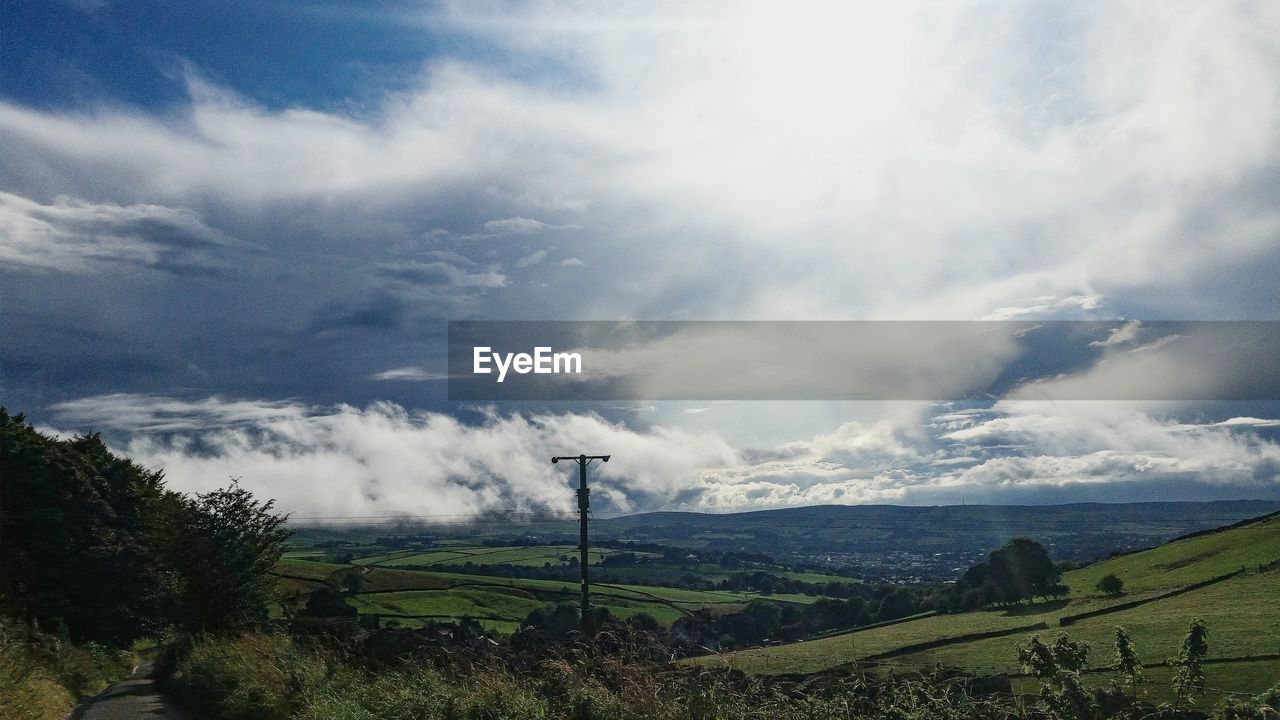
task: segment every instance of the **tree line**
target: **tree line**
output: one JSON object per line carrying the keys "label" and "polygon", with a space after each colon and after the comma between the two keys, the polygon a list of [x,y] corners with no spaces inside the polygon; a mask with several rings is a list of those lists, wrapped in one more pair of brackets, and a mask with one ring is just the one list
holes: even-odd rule
{"label": "tree line", "polygon": [[77,643],[90,641],[116,647],[175,630],[196,633],[234,632],[265,621],[275,588],[270,570],[282,554],[287,537],[286,518],[233,482],[223,489],[201,494],[186,494],[167,489],[162,472],[149,470],[111,452],[97,433],[63,440],[38,432],[22,415],[0,410],[0,557],[0,612]]}

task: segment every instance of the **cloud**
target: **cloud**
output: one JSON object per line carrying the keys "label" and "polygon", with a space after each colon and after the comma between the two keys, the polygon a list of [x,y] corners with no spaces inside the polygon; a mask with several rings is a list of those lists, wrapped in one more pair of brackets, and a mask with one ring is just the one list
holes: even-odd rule
{"label": "cloud", "polygon": [[409,412],[392,403],[316,407],[293,402],[234,401],[215,397],[199,400],[117,394],[85,398],[55,406],[56,427],[103,430],[118,449],[151,467],[163,467],[174,488],[205,491],[236,475],[258,494],[279,499],[283,509],[326,515],[367,515],[388,513],[468,515],[491,511],[570,510],[569,484],[547,462],[550,456],[581,448],[612,454],[612,461],[594,471],[599,510],[683,509],[717,512],[826,503],[929,503],[958,501],[962,495],[997,502],[1081,501],[1105,491],[1112,500],[1159,491],[1162,483],[1187,497],[1264,498],[1280,495],[1280,446],[1255,434],[1251,418],[1200,424],[1157,418],[1136,409],[1083,403],[1058,412],[1051,405],[1008,401],[963,420],[947,419],[943,432],[911,419],[847,422],[810,438],[770,446],[736,448],[715,432],[694,432],[663,424],[634,429],[590,413],[503,413],[486,409],[473,424],[437,412]]}
{"label": "cloud", "polygon": [[[0,263],[6,280],[4,360],[7,390],[32,405],[104,391],[166,391],[193,360],[214,377],[192,392],[298,398],[308,417],[320,403],[388,399],[411,404],[445,402],[436,384],[370,383],[368,378],[427,354],[446,318],[965,319],[984,317],[1280,317],[1273,281],[1280,258],[1280,10],[1268,3],[1114,2],[1103,5],[969,2],[791,5],[770,2],[585,5],[552,2],[454,3],[421,15],[428,46],[442,49],[408,74],[386,79],[397,91],[323,108],[262,103],[210,80],[220,69],[187,67],[181,75],[187,96],[155,112],[124,103],[38,109],[0,101]],[[921,456],[869,475],[814,448],[761,447],[759,472],[730,463],[698,474],[670,502],[719,507],[835,497],[913,499],[956,480],[930,443],[902,437],[895,425],[892,437]],[[1165,393],[1182,382],[1216,393],[1214,356],[1183,340],[1137,353],[1117,342],[1087,388],[1145,383]],[[593,271],[546,273],[539,283],[514,283],[507,275],[546,246],[563,255],[559,266]],[[907,366],[929,383],[984,369],[925,358]],[[1003,474],[1051,477],[1050,469],[1021,460],[1004,464]],[[157,269],[143,283],[116,268]],[[799,464],[771,466],[771,453],[803,458]],[[473,242],[501,233],[511,242]],[[68,284],[65,272],[92,279]]]}
{"label": "cloud", "polygon": [[473,271],[445,261],[424,262],[416,261],[403,261],[392,263],[383,263],[378,266],[379,275],[412,284],[443,287],[448,289],[491,288],[501,288],[507,284],[507,279],[502,273],[492,269]]}
{"label": "cloud", "polygon": [[1016,446],[1023,449],[1019,454],[1000,453],[953,476],[952,483],[981,486],[1095,483],[1109,484],[1189,477],[1202,484],[1236,486],[1242,494],[1265,497],[1280,492],[1276,477],[1259,486],[1258,473],[1280,459],[1280,446],[1252,434],[1233,431],[1247,425],[1238,418],[1219,423],[1190,424],[1171,419],[1160,419],[1135,408],[1113,403],[1045,403],[1006,401],[995,406],[1000,415],[945,434],[942,438],[971,448]]}
{"label": "cloud", "polygon": [[330,303],[317,310],[306,327],[306,331],[311,334],[328,332],[363,331],[394,331],[404,326],[407,322],[409,310],[408,305],[402,298],[388,293],[378,293],[373,296],[349,302],[341,301]]}
{"label": "cloud", "polygon": [[517,262],[517,267],[522,268],[526,268],[540,263],[549,255],[549,251],[545,250],[538,250],[525,257],[520,258]]}
{"label": "cloud", "polygon": [[119,393],[63,401],[53,408],[60,418],[82,427],[106,430],[121,430],[142,434],[202,430],[212,428],[249,427],[261,424],[296,421],[304,415],[305,408],[286,401],[229,400],[215,395],[201,400],[181,400],[163,396]]}
{"label": "cloud", "polygon": [[532,219],[521,217],[513,217],[500,220],[492,220],[484,223],[484,230],[495,233],[523,235],[539,233],[551,227],[545,223]]}
{"label": "cloud", "polygon": [[575,448],[602,448],[614,454],[614,461],[595,470],[594,494],[601,509],[625,509],[629,496],[673,495],[697,468],[736,462],[732,450],[713,436],[657,427],[641,433],[590,414],[485,415],[479,424],[467,425],[442,413],[409,413],[394,404],[376,403],[362,410],[346,405],[318,409],[294,403],[233,402],[215,398],[187,401],[159,397],[112,395],[84,399],[58,406],[60,422],[115,432],[128,438],[119,449],[148,466],[165,468],[171,487],[198,492],[225,484],[228,476],[242,477],[245,486],[262,496],[277,498],[282,510],[345,516],[389,513],[470,515],[485,511],[571,510],[574,499],[562,467],[552,466],[549,457]]}
{"label": "cloud", "polygon": [[194,211],[151,204],[132,204],[94,203],[60,196],[51,204],[45,205],[12,193],[0,192],[0,264],[22,269],[49,270],[82,275],[130,265],[149,267],[179,274],[211,273],[229,269],[217,256],[219,248],[235,244],[230,238],[210,227]]}
{"label": "cloud", "polygon": [[1252,417],[1234,417],[1213,424],[1218,427],[1280,427],[1280,419],[1268,419]]}
{"label": "cloud", "polygon": [[1108,347],[1129,344],[1136,340],[1142,332],[1142,325],[1141,321],[1133,320],[1109,331],[1108,336],[1105,340],[1094,341],[1089,343],[1091,347]]}
{"label": "cloud", "polygon": [[447,373],[434,372],[422,367],[408,366],[404,367],[385,370],[372,375],[371,379],[382,381],[434,381],[447,379]]}
{"label": "cloud", "polygon": [[1050,296],[1037,298],[1024,305],[998,308],[984,316],[981,320],[1002,321],[1029,319],[1079,319],[1102,307],[1102,297],[1096,294],[1085,294],[1059,298]]}
{"label": "cloud", "polygon": [[[496,47],[485,63],[466,55],[433,57],[406,90],[352,115],[300,107],[273,111],[188,72],[189,103],[162,118],[108,107],[61,114],[0,104],[8,187],[176,206],[215,202],[244,218],[272,206],[318,213],[325,220],[378,219],[418,237],[433,227],[482,227],[492,233],[547,235],[580,226],[607,249],[608,266],[626,268],[628,278],[595,291],[590,306],[601,316],[801,317],[960,318],[1035,314],[1024,298],[1074,298],[1076,310],[1095,310],[1097,297],[1122,314],[1136,292],[1158,293],[1169,314],[1203,307],[1193,290],[1261,258],[1275,259],[1280,216],[1272,197],[1280,122],[1279,13],[1262,5],[1120,2],[1104,8],[991,3],[791,6],[754,1],[712,11],[694,2],[632,8],[589,8],[553,2],[491,8],[452,4],[433,16],[433,27],[463,47]],[[489,309],[511,311],[527,305],[514,298]],[[1250,296],[1274,314],[1272,300]]]}

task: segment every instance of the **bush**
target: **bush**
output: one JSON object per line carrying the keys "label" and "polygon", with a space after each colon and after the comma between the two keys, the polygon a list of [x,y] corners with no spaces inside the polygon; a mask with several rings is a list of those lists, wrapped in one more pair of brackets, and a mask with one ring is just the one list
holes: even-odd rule
{"label": "bush", "polygon": [[1113,574],[1109,574],[1099,580],[1095,587],[1096,589],[1109,597],[1118,597],[1122,595],[1124,585],[1123,580]]}
{"label": "bush", "polygon": [[63,720],[79,700],[102,690],[110,682],[127,674],[131,666],[131,658],[127,653],[113,652],[102,646],[78,647],[57,638],[0,618],[0,717],[10,720]]}

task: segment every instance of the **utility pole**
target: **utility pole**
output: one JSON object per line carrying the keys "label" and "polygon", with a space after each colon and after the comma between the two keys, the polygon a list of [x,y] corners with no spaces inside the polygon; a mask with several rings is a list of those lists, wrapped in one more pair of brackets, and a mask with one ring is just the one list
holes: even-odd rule
{"label": "utility pole", "polygon": [[591,460],[609,461],[610,455],[589,456],[582,454],[577,456],[556,456],[552,458],[552,463],[564,460],[577,462],[579,467],[579,486],[577,493],[580,518],[580,572],[581,584],[580,619],[582,634],[587,635],[589,631],[589,550],[588,530],[589,492],[587,476],[587,470]]}

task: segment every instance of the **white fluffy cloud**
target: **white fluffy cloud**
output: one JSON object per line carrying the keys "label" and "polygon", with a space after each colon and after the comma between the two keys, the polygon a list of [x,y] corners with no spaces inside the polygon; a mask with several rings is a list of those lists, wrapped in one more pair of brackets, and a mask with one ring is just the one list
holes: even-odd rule
{"label": "white fluffy cloud", "polygon": [[[1233,486],[1241,496],[1269,497],[1280,493],[1280,445],[1248,432],[1233,432],[1267,425],[1252,418],[1234,418],[1214,423],[1184,423],[1172,418],[1161,418],[1131,405],[1112,403],[1043,403],[1007,400],[996,405],[990,418],[974,418],[958,427],[953,426],[941,437],[966,448],[996,447],[1006,451],[955,473],[949,481],[962,485],[985,486],[1086,484],[1185,480],[1212,485]],[[1016,448],[1018,452],[1008,453],[1006,448]]]}
{"label": "white fluffy cloud", "polygon": [[1248,430],[1267,423],[1248,418],[1196,425],[1159,419],[1138,410],[1081,403],[1070,409],[1010,401],[986,411],[935,415],[932,424],[904,421],[849,422],[805,440],[758,448],[734,448],[718,434],[658,426],[635,430],[591,414],[500,414],[490,409],[473,425],[439,413],[409,413],[392,403],[314,408],[295,403],[222,400],[184,401],[152,396],[112,395],[86,398],[56,407],[63,426],[101,429],[120,438],[119,449],[148,466],[164,468],[173,487],[205,491],[240,476],[246,486],[292,512],[345,517],[395,514],[469,516],[489,511],[572,510],[571,477],[547,462],[552,455],[583,451],[612,454],[612,461],[593,470],[598,510],[688,509],[714,512],[827,503],[895,502],[917,504],[980,496],[988,500],[1078,500],[1089,497],[1090,487],[1177,483],[1179,491],[1200,487],[1211,497],[1271,497],[1280,492],[1280,447]]}
{"label": "white fluffy cloud", "polygon": [[614,460],[594,471],[597,495],[622,510],[633,496],[674,496],[700,468],[736,464],[735,452],[715,436],[661,428],[638,432],[591,414],[500,415],[491,410],[478,425],[467,425],[442,413],[410,413],[388,402],[362,409],[346,406],[318,409],[292,403],[235,402],[214,398],[192,402],[152,396],[108,395],[61,404],[56,408],[60,421],[79,427],[93,427],[128,438],[119,449],[146,465],[163,469],[175,489],[201,491],[224,485],[231,476],[242,477],[245,486],[293,512],[348,516],[390,514],[471,516],[482,511],[570,510],[573,505],[564,466],[551,466],[550,456],[599,449],[613,454]]}

